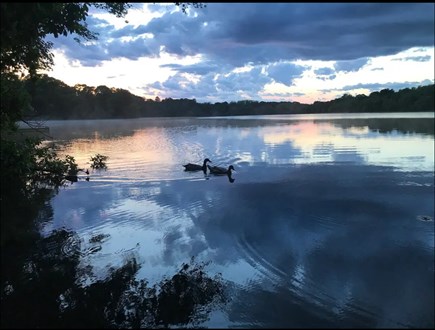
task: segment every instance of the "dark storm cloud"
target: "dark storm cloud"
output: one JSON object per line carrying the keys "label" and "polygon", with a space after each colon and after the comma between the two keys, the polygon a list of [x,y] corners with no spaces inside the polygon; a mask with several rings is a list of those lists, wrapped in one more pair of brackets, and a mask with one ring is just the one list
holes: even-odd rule
{"label": "dark storm cloud", "polygon": [[277,4],[258,3],[254,4],[209,4],[204,15],[216,28],[208,33],[212,40],[219,41],[226,41],[228,51],[242,45],[258,45],[271,49],[269,61],[283,59],[279,55],[286,53],[288,59],[348,60],[365,57],[392,54],[416,46],[430,46],[434,44],[434,5],[421,3],[396,4],[316,3],[281,3]]}
{"label": "dark storm cloud", "polygon": [[[101,47],[107,51],[104,58],[116,57],[124,54],[115,47],[107,47],[112,41],[106,38],[118,38],[122,36],[134,37],[146,33],[154,34],[154,39],[144,39],[142,44],[136,41],[125,42],[122,46],[132,48],[127,52],[132,59],[132,53],[138,52],[138,56],[148,55],[151,50],[156,56],[161,45],[169,53],[179,55],[188,55],[203,54],[209,59],[218,63],[226,62],[238,67],[248,63],[265,63],[282,60],[308,59],[327,60],[353,60],[371,56],[390,55],[412,47],[434,46],[434,4],[426,3],[208,3],[206,8],[194,10],[199,14],[195,16],[165,10],[163,16],[153,19],[146,24],[135,27],[129,26],[119,30],[110,25],[102,25],[103,21],[88,17],[89,29],[100,33]],[[85,60],[90,52],[69,53],[74,59]]]}

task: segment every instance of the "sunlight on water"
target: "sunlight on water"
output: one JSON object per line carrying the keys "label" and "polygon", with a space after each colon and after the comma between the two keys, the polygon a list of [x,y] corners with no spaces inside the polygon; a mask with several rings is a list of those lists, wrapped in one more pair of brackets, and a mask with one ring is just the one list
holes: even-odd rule
{"label": "sunlight on water", "polygon": [[[354,327],[433,327],[434,225],[434,117],[432,113],[416,114],[382,114],[218,117],[214,118],[176,118],[94,121],[47,122],[54,141],[61,146],[61,153],[73,155],[80,167],[90,168],[89,158],[97,153],[108,155],[107,170],[91,170],[89,183],[83,179],[63,189],[52,201],[53,216],[45,222],[42,231],[47,234],[60,227],[73,230],[80,235],[82,264],[92,264],[104,278],[110,266],[118,266],[133,255],[141,265],[138,276],[155,283],[194,256],[200,260],[211,261],[210,273],[222,273],[233,298],[225,310],[216,311],[205,326],[222,327],[250,326],[275,327],[349,326]],[[210,158],[213,165],[236,168],[231,177],[185,171],[182,165],[188,163],[202,164],[204,158]],[[74,248],[76,242],[66,242],[63,251]]]}

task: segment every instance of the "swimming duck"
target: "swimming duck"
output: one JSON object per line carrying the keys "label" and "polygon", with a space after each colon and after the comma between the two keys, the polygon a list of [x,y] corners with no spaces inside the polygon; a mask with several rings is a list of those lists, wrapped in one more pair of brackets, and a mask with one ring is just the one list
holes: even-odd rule
{"label": "swimming duck", "polygon": [[207,158],[205,158],[202,167],[201,165],[189,163],[181,166],[185,167],[185,171],[197,171],[201,170],[205,173],[206,173],[207,167],[207,163],[209,162],[211,163],[212,161]]}
{"label": "swimming duck", "polygon": [[233,166],[234,165],[230,165],[227,169],[223,167],[213,166],[207,165],[208,169],[209,169],[210,173],[217,175],[228,175],[231,177],[232,172],[230,171],[235,170]]}

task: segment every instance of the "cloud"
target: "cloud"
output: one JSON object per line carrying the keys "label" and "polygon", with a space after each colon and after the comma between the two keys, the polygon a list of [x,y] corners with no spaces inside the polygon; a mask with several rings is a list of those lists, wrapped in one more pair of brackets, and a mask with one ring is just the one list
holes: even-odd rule
{"label": "cloud", "polygon": [[[245,3],[211,3],[205,8],[196,10],[197,16],[181,14],[181,12],[159,11],[164,15],[151,19],[148,23],[134,27],[129,25],[118,30],[102,19],[97,19],[90,16],[87,21],[90,29],[99,32],[101,41],[109,51],[107,57],[116,57],[123,52],[116,51],[116,47],[107,47],[111,42],[106,38],[135,37],[149,32],[155,38],[144,40],[144,49],[159,49],[155,44],[163,46],[166,52],[178,55],[204,54],[207,58],[219,62],[223,61],[239,65],[250,63],[265,63],[282,60],[308,59],[329,60],[353,60],[365,57],[393,54],[412,47],[434,46],[434,27],[433,4],[425,3],[368,3],[364,4],[352,3]],[[137,42],[126,41],[123,46],[141,52]],[[74,58],[81,60],[79,52]],[[154,10],[158,11],[158,5],[153,5]]]}
{"label": "cloud", "polygon": [[304,67],[297,65],[289,63],[276,63],[268,66],[266,70],[269,77],[273,78],[276,82],[285,84],[286,85],[291,85],[293,79],[301,76],[305,69]]}
{"label": "cloud", "polygon": [[215,72],[219,71],[219,67],[217,65],[210,63],[203,62],[199,64],[188,65],[174,64],[165,64],[160,66],[162,67],[166,67],[170,68],[175,71],[194,74],[205,75],[211,72]]}
{"label": "cloud", "polygon": [[[218,99],[222,101],[251,98],[261,100],[261,95],[267,95],[265,85],[274,82],[292,90],[286,90],[290,96],[315,87],[307,79],[315,79],[322,89],[337,90],[348,83],[343,82],[343,76],[367,84],[372,84],[369,78],[357,78],[353,74],[380,69],[387,75],[389,71],[380,64],[371,69],[372,60],[379,57],[394,55],[414,49],[415,53],[409,53],[399,59],[408,65],[412,63],[432,63],[434,55],[427,53],[427,47],[434,47],[434,5],[430,3],[207,3],[207,7],[199,9],[190,8],[189,14],[183,14],[175,4],[136,4],[130,11],[129,23],[98,12],[98,16],[89,15],[86,21],[90,30],[98,33],[98,41],[77,43],[70,37],[49,38],[71,63],[78,66],[101,67],[102,63],[121,58],[136,61],[150,58],[161,60],[160,68],[172,71],[167,81],[155,82],[149,85],[136,86],[135,89],[165,97],[194,97],[203,102]],[[138,68],[137,74],[146,74],[146,68]],[[418,81],[418,78],[402,78],[408,81]],[[116,76],[113,71],[104,76]],[[251,68],[249,72],[240,70],[247,67]],[[415,72],[415,67],[410,67],[408,71]],[[295,84],[305,81],[303,87]],[[318,62],[314,67],[308,62]],[[194,57],[196,61],[186,60]]]}
{"label": "cloud", "polygon": [[396,91],[397,91],[401,89],[410,88],[418,86],[424,86],[435,83],[434,82],[434,80],[423,80],[425,81],[404,82],[396,83],[392,82],[386,83],[380,84],[382,83],[376,83],[360,84],[344,86],[342,89],[344,90],[365,89],[373,90],[378,91],[384,89],[392,89]]}
{"label": "cloud", "polygon": [[73,38],[61,36],[53,40],[55,38],[48,37],[47,40],[54,42],[56,46],[56,50],[60,50],[67,57],[71,63],[75,62],[79,62],[82,66],[100,66],[104,60],[105,61],[110,60],[113,56],[113,54],[108,54],[103,45],[94,41],[90,42],[81,41],[77,43]]}
{"label": "cloud", "polygon": [[323,67],[318,69],[313,70],[313,72],[316,76],[317,79],[324,81],[330,80],[334,80],[337,76],[333,73],[337,72],[335,70],[328,67]]}
{"label": "cloud", "polygon": [[350,72],[357,71],[360,69],[369,62],[369,58],[362,58],[360,59],[353,60],[347,61],[339,61],[336,63],[334,65],[335,70],[339,71]]}
{"label": "cloud", "polygon": [[150,48],[146,44],[146,39],[140,38],[130,42],[119,41],[115,41],[109,44],[107,48],[107,51],[112,54],[115,58],[120,57],[124,57],[128,59],[135,60],[141,57],[145,56],[149,57],[153,57],[157,56],[155,49]]}
{"label": "cloud", "polygon": [[427,55],[425,56],[411,56],[399,59],[395,59],[395,60],[400,61],[413,61],[422,62],[426,62],[431,60],[431,56]]}
{"label": "cloud", "polygon": [[261,89],[264,84],[268,83],[272,80],[266,76],[261,72],[261,68],[255,68],[247,72],[233,73],[225,76],[221,75],[216,79],[216,83],[219,89],[226,90],[250,90],[253,92],[257,92]]}
{"label": "cloud", "polygon": [[408,48],[418,46],[430,46],[434,44],[433,35],[434,22],[433,11],[433,4],[341,4],[283,3],[275,4],[260,3],[256,4],[209,4],[207,14],[203,15],[210,19],[219,30],[210,31],[208,35],[212,40],[219,41],[225,40],[228,51],[236,47],[255,47],[259,45],[270,50],[268,60],[278,61],[285,54],[287,59],[350,60],[365,57],[393,54]]}
{"label": "cloud", "polygon": [[314,73],[318,75],[330,75],[334,73],[335,71],[332,69],[328,67],[323,67],[325,68],[321,68],[314,70]]}
{"label": "cloud", "polygon": [[168,79],[164,83],[158,82],[151,85],[152,88],[157,90],[164,95],[166,90],[171,90],[171,98],[197,98],[206,97],[214,94],[218,94],[226,100],[235,101],[245,99],[258,99],[258,93],[263,89],[264,85],[273,81],[269,77],[262,73],[262,68],[255,68],[251,70],[243,72],[233,72],[229,74],[221,74],[215,75],[211,73],[204,76],[198,77],[199,81],[195,82],[189,76],[182,73],[178,73]]}

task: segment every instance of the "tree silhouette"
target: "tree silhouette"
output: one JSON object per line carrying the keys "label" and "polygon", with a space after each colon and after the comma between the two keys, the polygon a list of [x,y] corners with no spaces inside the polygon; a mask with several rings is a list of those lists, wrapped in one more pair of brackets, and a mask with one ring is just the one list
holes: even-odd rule
{"label": "tree silhouette", "polygon": [[[81,256],[94,253],[102,247],[98,244],[106,237],[94,237],[90,239],[92,247],[82,251],[81,242],[76,233],[63,230],[58,230],[48,237],[39,239],[33,252],[27,250],[28,255],[12,262],[15,267],[8,263],[8,271],[2,274],[1,313],[1,327],[6,328],[134,328],[153,328],[159,326],[195,326],[207,320],[209,313],[227,302],[223,280],[220,273],[211,278],[204,270],[208,263],[197,263],[193,257],[188,263],[183,263],[178,271],[173,276],[164,278],[156,284],[150,287],[145,279],[138,280],[135,278],[140,267],[135,257],[130,257],[120,268],[110,268],[108,277],[97,281],[91,265],[80,266]],[[83,283],[89,279],[93,282],[87,286]]]}

